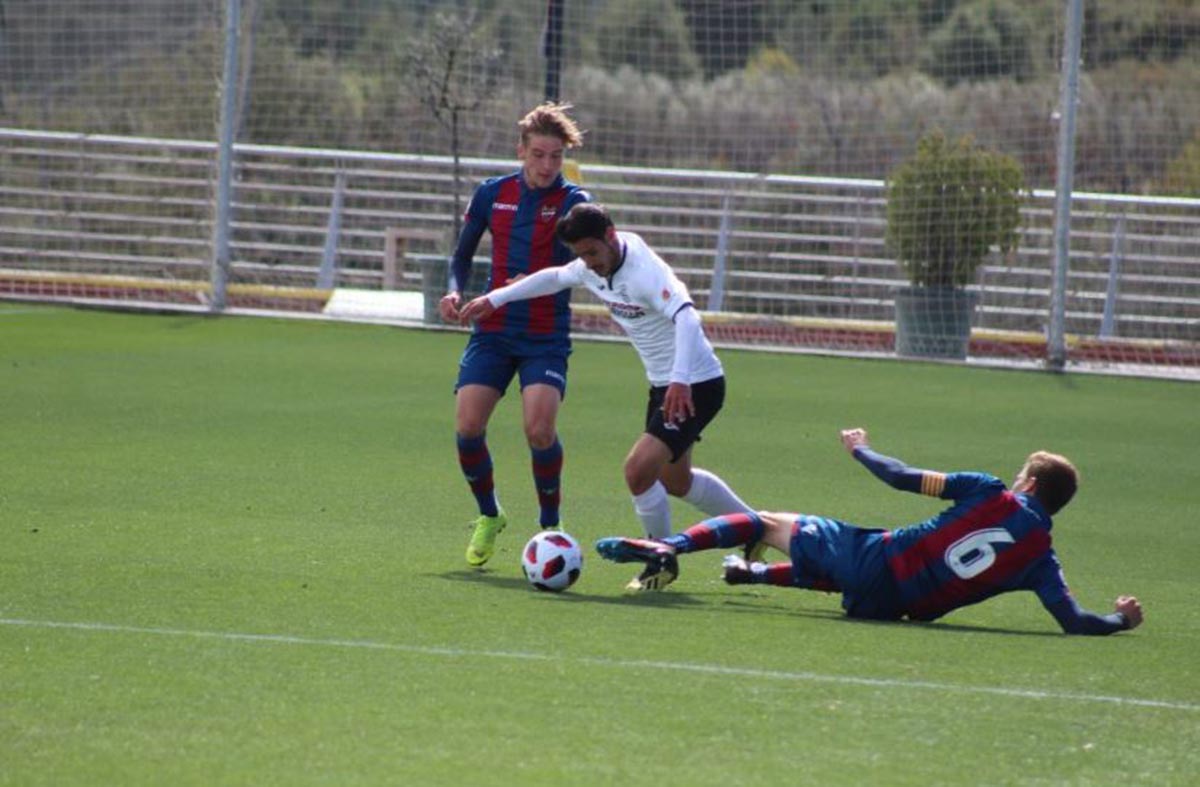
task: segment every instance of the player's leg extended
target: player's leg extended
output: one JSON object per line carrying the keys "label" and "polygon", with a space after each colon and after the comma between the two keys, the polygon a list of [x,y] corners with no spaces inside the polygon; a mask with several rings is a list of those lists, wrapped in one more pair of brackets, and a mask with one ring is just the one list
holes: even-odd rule
{"label": "player's leg extended", "polygon": [[736,494],[721,477],[707,470],[693,467],[690,471],[690,484],[686,493],[681,498],[704,513],[713,516],[729,513],[751,513],[754,509]]}
{"label": "player's leg extended", "polygon": [[562,392],[554,386],[540,383],[525,386],[522,390],[522,398],[525,433],[530,449],[533,476],[540,510],[539,523],[542,528],[551,528],[560,526],[561,480],[564,452],[556,430],[557,416],[562,399]]}
{"label": "player's leg extended", "polygon": [[692,455],[696,442],[700,442],[702,432],[717,416],[722,408],[725,396],[725,378],[718,378],[693,385],[692,389],[696,415],[669,431],[659,418],[648,422],[647,432],[660,435],[672,448],[674,459],[662,469],[661,479],[669,494],[687,502],[709,516],[717,516],[730,513],[749,513],[755,511],[737,495],[722,478],[711,472],[693,466]]}
{"label": "player's leg extended", "polygon": [[[681,552],[726,548],[742,546],[744,555],[762,551],[767,545],[787,553],[794,516],[764,512],[749,512],[728,514],[706,520],[665,541]],[[744,557],[730,556],[725,559],[725,580],[732,584],[754,582],[782,585],[792,585],[792,574],[790,561],[769,565],[751,561]]]}
{"label": "player's leg extended", "polygon": [[486,426],[503,392],[489,386],[469,383],[460,387],[456,394],[456,441],[460,467],[476,500],[480,512],[466,555],[467,562],[473,565],[483,565],[493,555],[495,538],[505,527],[505,517],[499,506],[494,486],[492,459],[486,441]]}
{"label": "player's leg extended", "polygon": [[[661,468],[659,472],[659,479],[669,495],[680,498],[685,498],[691,487],[693,470],[691,462],[692,447],[690,446],[673,461],[668,460]],[[713,515],[730,513],[726,511],[713,512]]]}
{"label": "player's leg extended", "polygon": [[495,496],[492,459],[486,443],[486,428],[495,407],[502,395],[500,391],[485,385],[467,385],[460,388],[456,395],[456,438],[460,467],[477,501],[481,515],[494,516],[498,513],[498,502]]}
{"label": "player's leg extended", "polygon": [[[601,539],[596,542],[596,549],[602,557],[617,562],[643,562],[648,567],[634,582],[641,581],[642,589],[662,589],[678,576],[678,566],[675,558],[676,552],[688,552],[719,548],[727,548],[760,540],[786,551],[787,536],[779,531],[779,520],[768,521],[756,513],[726,515],[709,519],[692,526],[683,532],[657,541],[617,537]],[[630,589],[634,589],[634,583],[630,583]]]}
{"label": "player's leg extended", "polygon": [[638,562],[645,564],[643,571],[626,585],[626,590],[635,592],[661,590],[675,580],[679,571],[674,549],[660,541],[644,539],[615,537],[602,539],[596,542],[596,548],[599,554],[606,559],[619,563]]}
{"label": "player's leg extended", "polygon": [[723,549],[751,544],[764,543],[786,552],[790,531],[790,523],[783,528],[783,518],[772,514],[752,512],[727,514],[707,519],[690,527],[678,534],[663,540],[679,552],[689,552],[713,549]]}
{"label": "player's leg extended", "polygon": [[626,458],[624,466],[624,474],[627,486],[631,494],[635,512],[647,537],[661,539],[671,534],[671,514],[668,490],[659,479],[671,458],[671,448],[656,436],[644,432],[635,443]]}
{"label": "player's leg extended", "polygon": [[[753,513],[754,509],[744,502],[721,478],[706,470],[693,467],[691,461],[693,445],[675,461],[668,464],[662,470],[661,479],[669,494],[684,500],[711,517],[733,513]],[[745,559],[752,561],[761,560],[767,544],[757,539],[743,545]]]}
{"label": "player's leg extended", "polygon": [[834,592],[842,590],[841,584],[835,579],[838,550],[829,548],[829,540],[838,538],[842,530],[840,525],[826,519],[807,527],[800,527],[800,521],[817,519],[792,513],[759,512],[764,528],[764,541],[769,545],[789,554],[791,561],[768,564],[759,562],[749,562],[737,556],[728,556],[724,562],[724,580],[730,584],[768,584]]}

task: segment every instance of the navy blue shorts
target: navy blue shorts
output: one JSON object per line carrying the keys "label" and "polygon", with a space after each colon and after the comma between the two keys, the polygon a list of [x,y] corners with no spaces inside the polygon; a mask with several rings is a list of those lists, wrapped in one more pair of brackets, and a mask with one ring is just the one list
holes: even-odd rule
{"label": "navy blue shorts", "polygon": [[564,399],[566,394],[569,347],[557,344],[538,347],[515,348],[512,342],[501,336],[485,334],[473,334],[467,344],[460,361],[455,391],[465,385],[478,384],[494,388],[504,394],[514,376],[519,376],[521,390],[532,384],[547,384],[556,388]]}
{"label": "navy blue shorts", "polygon": [[884,554],[885,530],[862,528],[835,520],[811,515],[799,515],[793,527],[790,548],[794,583],[801,587],[841,591],[843,608],[850,617],[893,620],[903,616],[903,604],[896,584]]}

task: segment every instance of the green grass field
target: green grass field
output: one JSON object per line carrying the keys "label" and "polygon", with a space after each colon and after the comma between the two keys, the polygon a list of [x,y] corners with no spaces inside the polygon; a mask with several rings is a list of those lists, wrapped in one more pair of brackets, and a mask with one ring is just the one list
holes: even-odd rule
{"label": "green grass field", "polygon": [[[510,526],[487,570],[469,570],[462,559],[474,508],[454,456],[451,386],[464,335],[347,324],[105,313],[9,303],[0,311],[0,784],[530,784],[1196,784],[1200,773],[1200,459],[1200,388],[1196,384],[724,351],[730,398],[695,454],[757,507],[829,514],[870,525],[904,524],[934,514],[938,502],[889,490],[849,458],[836,440],[839,427],[867,425],[878,449],[925,468],[987,470],[1009,480],[1028,451],[1043,447],[1071,455],[1084,475],[1080,496],[1056,519],[1055,544],[1075,594],[1089,608],[1106,611],[1120,592],[1141,597],[1148,622],[1137,631],[1106,638],[1063,637],[1032,594],[1010,594],[927,625],[862,623],[843,619],[835,596],[782,589],[730,588],[719,582],[719,552],[685,557],[680,581],[663,594],[627,598],[620,589],[635,569],[602,562],[589,547],[598,536],[638,533],[620,466],[640,427],[646,386],[635,353],[625,344],[578,342],[560,428],[567,453],[564,510],[568,529],[588,546],[583,577],[568,594],[537,594],[521,578],[518,555],[537,514],[515,395],[501,402],[489,438]],[[679,527],[700,517],[679,504]]]}

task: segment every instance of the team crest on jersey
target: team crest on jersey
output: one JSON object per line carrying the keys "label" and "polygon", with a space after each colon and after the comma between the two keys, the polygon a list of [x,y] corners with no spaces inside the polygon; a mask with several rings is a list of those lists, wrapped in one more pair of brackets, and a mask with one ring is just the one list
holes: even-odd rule
{"label": "team crest on jersey", "polygon": [[666,288],[664,288],[661,293],[661,296],[664,301],[669,301],[670,297],[670,291]]}

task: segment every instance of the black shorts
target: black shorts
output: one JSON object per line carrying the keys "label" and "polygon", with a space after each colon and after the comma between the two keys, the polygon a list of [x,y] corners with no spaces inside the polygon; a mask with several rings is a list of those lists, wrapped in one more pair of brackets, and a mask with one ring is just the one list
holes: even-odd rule
{"label": "black shorts", "polygon": [[692,398],[695,408],[695,415],[680,423],[669,424],[664,421],[662,408],[667,386],[650,388],[645,425],[645,432],[659,438],[670,448],[672,455],[671,461],[675,463],[696,442],[701,440],[700,434],[722,408],[725,396],[725,380],[722,376],[691,385]]}

